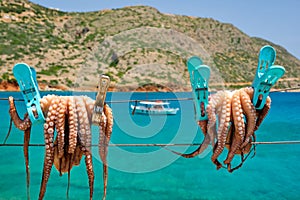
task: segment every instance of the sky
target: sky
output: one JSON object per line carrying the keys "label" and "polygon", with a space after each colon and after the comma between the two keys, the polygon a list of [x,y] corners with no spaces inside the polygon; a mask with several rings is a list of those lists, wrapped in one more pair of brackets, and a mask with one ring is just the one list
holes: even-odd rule
{"label": "sky", "polygon": [[175,14],[199,17],[206,17],[214,19],[224,23],[230,23],[251,37],[259,37],[281,46],[288,50],[291,54],[300,59],[300,0],[222,0],[29,0],[32,2],[50,8],[57,8],[63,11],[74,11],[78,12],[95,11],[106,9],[119,8],[126,6],[141,5],[145,5],[154,7],[163,13]]}

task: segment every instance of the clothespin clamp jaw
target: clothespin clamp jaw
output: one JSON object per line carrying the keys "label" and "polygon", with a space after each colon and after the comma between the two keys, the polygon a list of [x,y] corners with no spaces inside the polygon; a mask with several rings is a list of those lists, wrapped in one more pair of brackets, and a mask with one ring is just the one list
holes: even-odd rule
{"label": "clothespin clamp jaw", "polygon": [[110,83],[110,79],[108,76],[104,75],[100,75],[100,77],[98,85],[98,91],[95,102],[92,117],[92,123],[95,125],[99,125],[101,121],[101,117],[103,112],[103,108],[105,103],[106,95]]}
{"label": "clothespin clamp jaw", "polygon": [[207,115],[206,108],[208,104],[208,86],[210,75],[210,67],[202,64],[203,63],[201,59],[197,56],[193,56],[187,61],[187,65],[190,76],[190,81],[192,88],[192,92],[194,101],[195,115],[196,121],[208,120]]}
{"label": "clothespin clamp jaw", "polygon": [[275,85],[278,80],[283,76],[285,72],[285,68],[281,66],[273,65],[275,61],[276,57],[276,53],[275,49],[271,46],[268,45],[261,48],[259,56],[258,65],[255,77],[253,81],[252,86],[254,90],[253,98],[252,100],[253,104],[257,110],[261,110],[264,106],[266,102],[266,100],[269,94],[271,87]]}
{"label": "clothespin clamp jaw", "polygon": [[44,123],[45,121],[44,115],[40,105],[40,101],[41,97],[39,91],[37,82],[36,77],[36,73],[35,69],[31,67],[24,63],[19,63],[14,66],[13,71],[14,76],[16,79],[20,88],[20,90],[24,99],[29,117],[32,124]]}

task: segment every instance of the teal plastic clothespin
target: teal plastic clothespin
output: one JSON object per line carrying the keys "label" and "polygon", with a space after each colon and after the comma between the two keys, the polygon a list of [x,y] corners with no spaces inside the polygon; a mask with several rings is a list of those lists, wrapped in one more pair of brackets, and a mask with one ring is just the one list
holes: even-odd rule
{"label": "teal plastic clothespin", "polygon": [[98,85],[98,91],[95,102],[94,107],[93,113],[92,116],[92,123],[95,125],[99,125],[101,121],[101,117],[103,110],[104,105],[106,97],[106,94],[109,86],[110,80],[110,78],[109,77],[104,75],[100,75],[100,79]]}
{"label": "teal plastic clothespin", "polygon": [[36,72],[34,68],[28,66],[27,64],[23,63],[19,63],[14,66],[13,71],[14,76],[19,84],[20,90],[24,99],[26,106],[28,114],[32,123],[32,124],[39,123],[43,123],[45,120],[40,104],[40,101],[41,97],[38,88],[38,86],[36,78]]}
{"label": "teal plastic clothespin", "polygon": [[194,100],[195,116],[195,117],[197,121],[202,120],[207,120],[207,117],[206,108],[208,104],[208,86],[210,75],[210,67],[203,64],[202,60],[198,57],[196,56],[192,56],[187,62],[187,66],[190,76],[190,81],[192,88],[192,92]]}
{"label": "teal plastic clothespin", "polygon": [[276,53],[275,49],[271,46],[267,45],[267,46],[262,47],[259,54],[258,65],[256,72],[256,73],[252,86],[254,90],[254,92],[252,101],[255,107],[259,110],[263,108],[266,102],[266,100],[269,94],[271,87],[276,84],[277,81],[283,76],[285,72],[285,68],[281,66],[273,65],[275,61],[276,57]]}

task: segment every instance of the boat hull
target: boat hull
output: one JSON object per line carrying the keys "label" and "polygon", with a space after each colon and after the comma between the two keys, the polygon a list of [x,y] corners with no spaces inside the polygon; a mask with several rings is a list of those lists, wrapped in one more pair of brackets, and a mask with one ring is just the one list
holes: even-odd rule
{"label": "boat hull", "polygon": [[160,110],[158,109],[149,109],[142,107],[136,106],[136,107],[132,105],[131,104],[131,109],[136,111],[133,112],[138,114],[153,115],[176,115],[178,110],[180,109],[177,108],[172,108]]}

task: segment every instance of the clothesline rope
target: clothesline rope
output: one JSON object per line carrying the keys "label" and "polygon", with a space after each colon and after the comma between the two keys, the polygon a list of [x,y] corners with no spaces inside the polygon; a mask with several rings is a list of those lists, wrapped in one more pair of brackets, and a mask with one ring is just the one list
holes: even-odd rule
{"label": "clothesline rope", "polygon": [[[198,146],[202,144],[200,143],[164,143],[166,144],[160,143],[155,144],[153,143],[147,144],[129,143],[120,143],[116,144],[110,144],[107,146],[112,147],[156,147],[175,146]],[[300,140],[296,140],[292,141],[264,141],[258,142],[260,141],[255,142],[251,142],[251,144],[256,145],[275,145],[294,144],[300,144]],[[0,148],[1,146],[14,147],[23,146],[23,144],[15,143],[11,143],[13,144],[0,144]],[[36,147],[42,147],[46,145],[42,144],[29,144],[29,146]],[[99,144],[93,144],[90,146],[95,147],[99,146],[97,145]]]}

